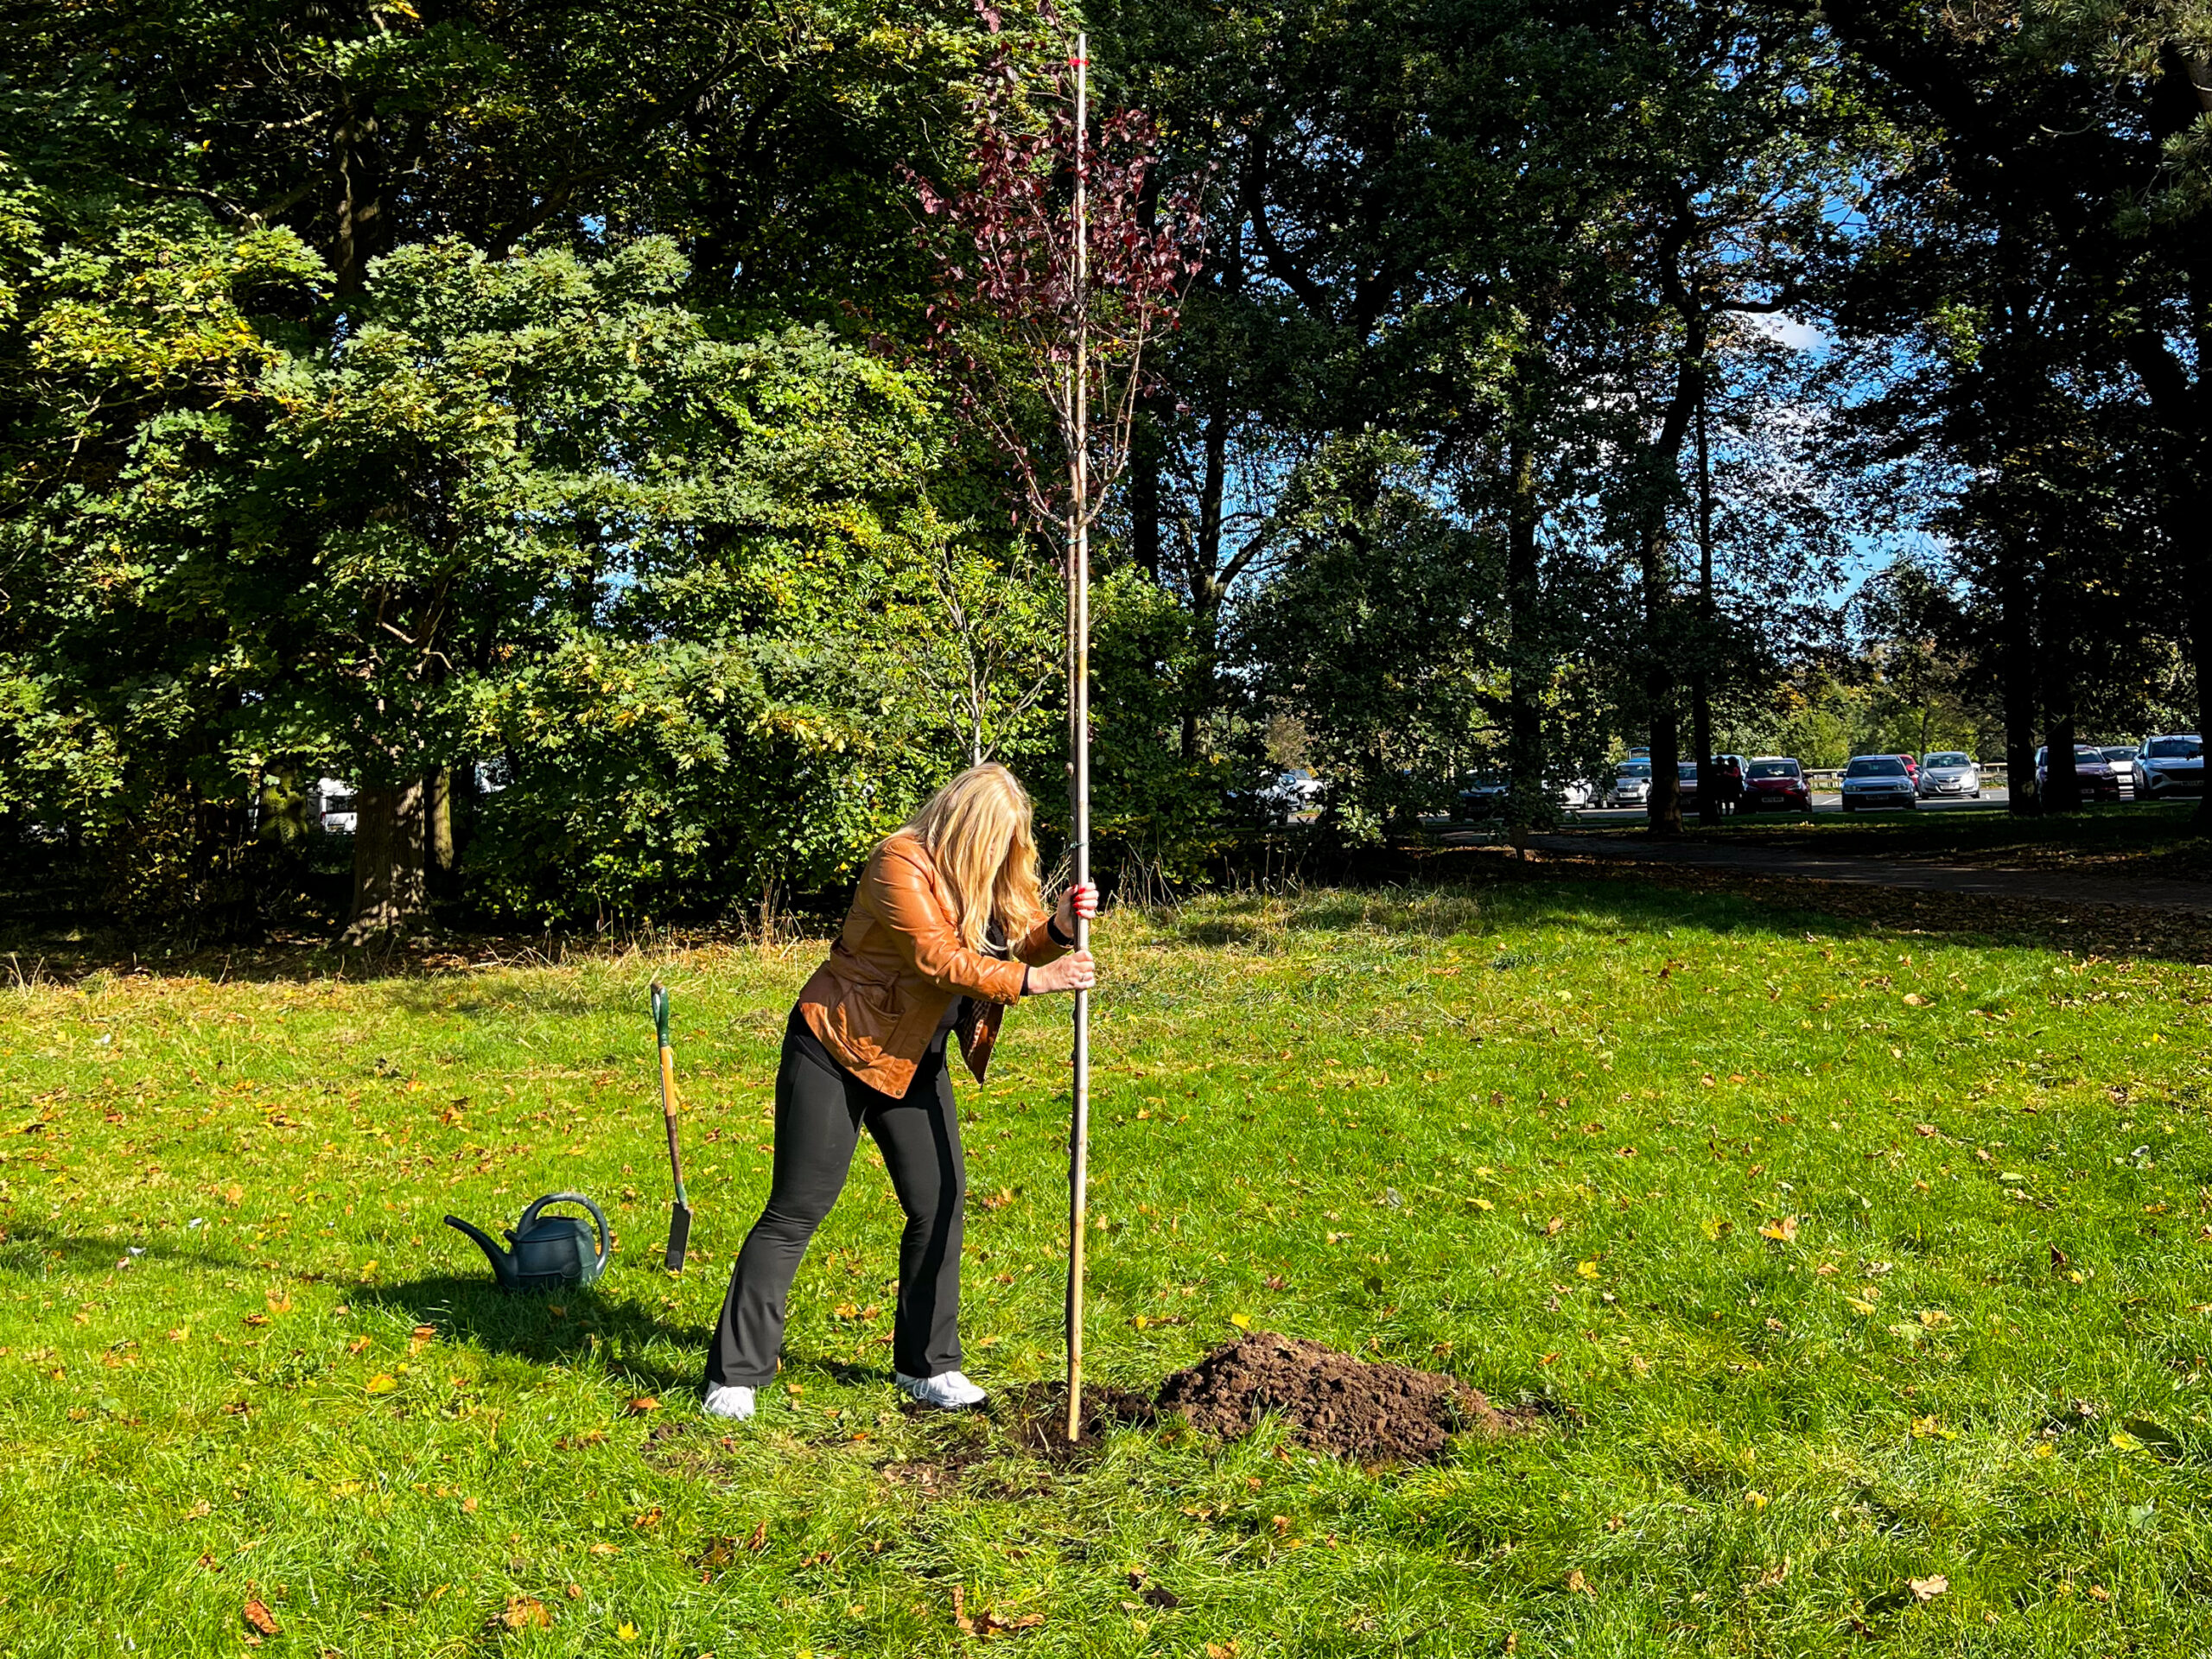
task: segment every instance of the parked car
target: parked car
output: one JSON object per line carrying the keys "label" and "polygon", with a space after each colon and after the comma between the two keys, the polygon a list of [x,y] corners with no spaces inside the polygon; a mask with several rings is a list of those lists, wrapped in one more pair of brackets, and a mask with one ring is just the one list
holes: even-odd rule
{"label": "parked car", "polygon": [[1289,768],[1268,781],[1258,792],[1258,800],[1271,816],[1284,820],[1319,810],[1325,787],[1306,768]]}
{"label": "parked car", "polygon": [[[2075,747],[2075,766],[2082,798],[2116,800],[2120,798],[2120,779],[2099,747],[2078,743]],[[2036,757],[2037,794],[2043,794],[2048,781],[2048,747],[2038,747]]]}
{"label": "parked car", "polygon": [[1983,787],[1978,764],[1963,752],[1932,752],[1922,757],[1916,781],[1917,794],[1923,798],[1948,797],[1980,799]]}
{"label": "parked car", "polygon": [[358,822],[358,802],[351,785],[335,779],[320,778],[308,797],[308,813],[310,822],[321,831],[352,835],[356,832]]}
{"label": "parked car", "polygon": [[1917,804],[1916,786],[1901,756],[1891,754],[1860,755],[1851,759],[1840,779],[1841,809],[1846,812],[1898,807],[1911,809]]}
{"label": "parked car", "polygon": [[1745,766],[1745,790],[1742,808],[1747,812],[1775,810],[1811,812],[1809,786],[1799,761],[1790,757],[1759,757],[1750,760]]}
{"label": "parked car", "polygon": [[2142,801],[2201,795],[2203,791],[2202,740],[2196,734],[2166,734],[2149,737],[2136,753],[2130,769],[2136,800]]}
{"label": "parked car", "polygon": [[1613,808],[1643,807],[1648,804],[1652,768],[1648,759],[1631,759],[1618,764],[1605,795],[1605,804]]}
{"label": "parked car", "polygon": [[1919,778],[1919,766],[1916,757],[1910,753],[1899,753],[1895,757],[1903,763],[1906,774],[1913,782],[1916,790]]}
{"label": "parked car", "polygon": [[1485,771],[1467,774],[1455,798],[1455,816],[1461,818],[1478,819],[1494,816],[1502,810],[1509,791],[1509,780],[1503,772]]}

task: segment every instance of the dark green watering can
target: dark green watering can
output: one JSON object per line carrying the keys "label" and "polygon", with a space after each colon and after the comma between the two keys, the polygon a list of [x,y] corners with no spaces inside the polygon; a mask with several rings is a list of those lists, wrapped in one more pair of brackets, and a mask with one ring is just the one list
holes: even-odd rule
{"label": "dark green watering can", "polygon": [[[491,1262],[500,1290],[507,1293],[593,1284],[603,1271],[610,1255],[609,1230],[604,1214],[594,1201],[581,1193],[563,1192],[543,1196],[527,1206],[516,1228],[505,1231],[512,1250],[504,1250],[483,1231],[454,1216],[444,1217],[445,1224],[474,1239]],[[556,1204],[581,1205],[592,1216],[592,1227],[574,1217],[541,1216],[542,1211]]]}

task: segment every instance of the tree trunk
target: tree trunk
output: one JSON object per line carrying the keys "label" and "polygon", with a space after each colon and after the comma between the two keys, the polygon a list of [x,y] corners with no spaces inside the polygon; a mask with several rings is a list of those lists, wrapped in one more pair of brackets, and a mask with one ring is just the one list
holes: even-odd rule
{"label": "tree trunk", "polygon": [[[2212,580],[2208,580],[2205,553],[2202,550],[2184,568],[2180,585],[2189,626],[2189,652],[2195,674],[2200,712],[2198,733],[2212,732]],[[2197,509],[2190,515],[2188,545],[2202,547],[2207,535],[2205,512],[2212,510],[2212,499],[2201,495],[2193,505]],[[2202,798],[2193,820],[2200,831],[2212,831],[2212,789],[2208,789]]]}
{"label": "tree trunk", "polygon": [[1134,563],[1156,584],[1159,581],[1162,561],[1160,487],[1164,446],[1154,423],[1154,400],[1147,399],[1132,429],[1128,493]]}
{"label": "tree trunk", "polygon": [[1656,837],[1678,836],[1683,829],[1679,778],[1680,750],[1679,712],[1676,707],[1677,685],[1665,638],[1668,598],[1661,556],[1662,532],[1659,524],[1648,522],[1641,533],[1640,570],[1643,588],[1646,662],[1643,685],[1649,726],[1651,776],[1648,810],[1649,834]]}
{"label": "tree trunk", "polygon": [[342,942],[354,945],[403,930],[423,918],[427,910],[424,876],[425,791],[420,779],[410,779],[397,787],[361,789],[356,797],[357,824],[354,839],[353,917]]}
{"label": "tree trunk", "polygon": [[441,896],[448,896],[456,864],[453,817],[454,769],[448,766],[432,770],[425,778],[426,864],[429,880]]}
{"label": "tree trunk", "polygon": [[2002,694],[2009,814],[2033,817],[2041,811],[2041,798],[2036,778],[2034,732],[2037,692],[2031,600],[2023,552],[2012,549],[2005,553],[2006,565],[1999,586],[1999,667]]}
{"label": "tree trunk", "polygon": [[2050,615],[2050,584],[2046,582],[2039,654],[2047,758],[2041,808],[2047,812],[2074,812],[2082,807],[2081,784],[2075,764],[2076,721],[2075,675],[2070,641],[2064,624]]}
{"label": "tree trunk", "polygon": [[1715,611],[1713,588],[1713,507],[1706,389],[1700,381],[1695,420],[1696,455],[1698,470],[1699,612],[1701,636],[1699,645],[1699,664],[1692,680],[1693,742],[1698,770],[1697,810],[1700,823],[1709,826],[1719,822],[1720,804],[1719,779],[1714,768],[1708,671],[1706,665]]}
{"label": "tree trunk", "polygon": [[1507,757],[1507,820],[1510,830],[1548,823],[1551,814],[1542,772],[1541,691],[1549,677],[1538,611],[1540,599],[1537,506],[1532,449],[1525,430],[1516,429],[1509,451],[1510,485],[1507,544],[1506,594],[1508,607],[1510,682]]}

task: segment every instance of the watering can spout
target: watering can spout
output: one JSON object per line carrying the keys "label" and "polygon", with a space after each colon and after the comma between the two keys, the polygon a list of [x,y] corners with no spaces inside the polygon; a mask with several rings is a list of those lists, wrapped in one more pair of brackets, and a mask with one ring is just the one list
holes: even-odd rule
{"label": "watering can spout", "polygon": [[487,1257],[501,1287],[511,1290],[516,1287],[518,1279],[514,1257],[480,1229],[454,1216],[448,1215],[444,1217],[445,1224],[454,1228],[474,1241]]}

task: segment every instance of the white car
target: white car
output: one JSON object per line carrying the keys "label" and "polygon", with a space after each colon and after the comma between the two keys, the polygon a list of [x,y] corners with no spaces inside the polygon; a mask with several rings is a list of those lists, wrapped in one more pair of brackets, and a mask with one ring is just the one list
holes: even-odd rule
{"label": "white car", "polygon": [[2202,739],[2196,734],[2164,734],[2146,739],[2131,762],[2134,798],[2138,802],[2199,795],[2203,793]]}
{"label": "white car", "polygon": [[1614,808],[1642,807],[1647,804],[1650,787],[1651,768],[1649,760],[1632,758],[1618,765],[1605,798],[1605,805]]}
{"label": "white car", "polygon": [[1982,782],[1977,762],[1962,752],[1932,752],[1923,755],[1919,762],[1918,795],[1923,798],[1955,798],[1980,799],[1982,795]]}
{"label": "white car", "polygon": [[1289,768],[1270,779],[1259,792],[1259,799],[1269,811],[1287,819],[1319,811],[1325,787],[1306,768]]}
{"label": "white car", "polygon": [[335,779],[320,778],[308,801],[309,821],[323,831],[353,835],[358,826],[357,800],[351,785]]}

